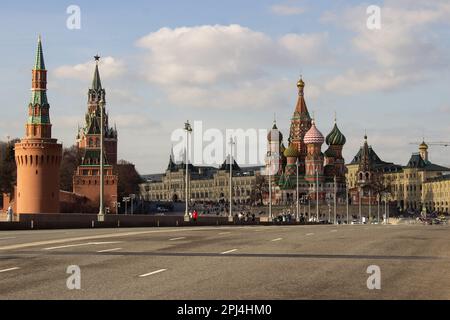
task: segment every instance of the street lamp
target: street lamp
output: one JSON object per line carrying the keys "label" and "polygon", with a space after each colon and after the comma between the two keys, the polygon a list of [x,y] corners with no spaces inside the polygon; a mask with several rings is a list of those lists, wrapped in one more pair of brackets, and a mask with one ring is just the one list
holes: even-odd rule
{"label": "street lamp", "polygon": [[338,177],[334,176],[334,224],[337,224],[337,178]]}
{"label": "street lamp", "polygon": [[133,203],[136,196],[135,194],[130,194],[129,199],[130,197],[131,209],[131,215],[133,215]]}
{"label": "street lamp", "polygon": [[380,197],[381,199],[380,193],[378,193],[377,198],[377,222],[379,225],[380,221],[380,199],[381,201]]}
{"label": "street lamp", "polygon": [[232,178],[233,158],[233,148],[236,143],[233,139],[234,138],[230,137],[230,143],[229,141],[230,147],[229,164],[230,168],[229,177],[229,222],[233,222],[232,209]]}
{"label": "street lamp", "polygon": [[349,224],[349,190],[347,182],[346,183],[346,210],[347,220],[347,224]]}
{"label": "street lamp", "polygon": [[185,189],[185,212],[184,219],[185,223],[190,221],[188,209],[189,196],[188,192],[189,192],[188,184],[189,186],[189,168],[188,164],[189,160],[189,135],[193,130],[188,120],[185,124],[185,128],[184,129],[186,132],[186,153],[185,157],[186,165]]}
{"label": "street lamp", "polygon": [[131,198],[129,197],[123,197],[123,201],[125,204],[125,215],[126,215],[128,214],[127,209],[127,203],[130,202]]}
{"label": "street lamp", "polygon": [[102,98],[99,103],[100,109],[100,189],[99,204],[99,208],[98,221],[104,221],[104,213],[105,215],[104,208],[104,153],[104,121],[103,117],[104,109],[105,102],[104,102],[103,98]]}
{"label": "street lamp", "polygon": [[268,220],[271,221],[272,221],[272,159],[273,155],[269,156],[269,173],[268,171],[269,179],[269,216]]}
{"label": "street lamp", "polygon": [[297,222],[301,221],[299,219],[299,161],[297,157],[296,164],[296,218]]}
{"label": "street lamp", "polygon": [[362,202],[361,204],[362,198],[361,200],[363,192],[361,186],[359,189],[359,219],[362,224]]}
{"label": "street lamp", "polygon": [[319,220],[319,175],[317,167],[315,171],[316,175],[316,215],[317,223]]}

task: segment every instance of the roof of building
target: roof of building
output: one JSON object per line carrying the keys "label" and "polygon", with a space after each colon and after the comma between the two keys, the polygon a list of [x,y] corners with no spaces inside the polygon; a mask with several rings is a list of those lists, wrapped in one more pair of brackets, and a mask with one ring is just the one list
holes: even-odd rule
{"label": "roof of building", "polygon": [[434,164],[427,160],[424,160],[419,153],[413,153],[405,168],[415,168],[420,169],[426,171],[450,171],[450,169],[436,164]]}

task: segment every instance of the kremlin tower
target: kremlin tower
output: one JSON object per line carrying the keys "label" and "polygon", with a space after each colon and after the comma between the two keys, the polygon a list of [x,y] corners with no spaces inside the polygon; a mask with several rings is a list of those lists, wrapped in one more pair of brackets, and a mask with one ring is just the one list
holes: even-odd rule
{"label": "kremlin tower", "polygon": [[[85,118],[85,124],[83,128],[79,129],[77,137],[77,145],[82,154],[81,163],[77,169],[73,178],[73,192],[87,198],[93,211],[97,210],[100,202],[100,158],[101,126],[103,126],[104,140],[104,201],[105,207],[109,209],[108,213],[115,213],[117,205],[117,190],[118,176],[114,173],[117,162],[117,129],[109,126],[109,117],[105,109],[106,99],[106,91],[102,87],[98,63],[101,57],[95,56],[96,62],[92,84],[88,92],[88,108]],[[103,113],[103,123],[101,123],[101,113]]]}
{"label": "kremlin tower", "polygon": [[26,125],[26,136],[20,142],[15,145],[15,156],[17,167],[17,213],[22,214],[59,213],[59,204],[60,178],[59,173],[62,156],[62,145],[57,143],[57,140],[52,138],[52,125],[50,121],[49,105],[46,94],[47,88],[47,71],[45,68],[41,39],[39,36],[35,65],[32,71],[32,93],[31,100],[28,106],[28,119]]}

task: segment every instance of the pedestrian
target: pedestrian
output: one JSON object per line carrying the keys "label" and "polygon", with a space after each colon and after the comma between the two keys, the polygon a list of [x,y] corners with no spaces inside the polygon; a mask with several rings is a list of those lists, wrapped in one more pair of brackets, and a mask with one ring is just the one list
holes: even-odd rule
{"label": "pedestrian", "polygon": [[196,222],[198,218],[198,214],[197,210],[194,210],[192,216],[193,221]]}
{"label": "pedestrian", "polygon": [[7,210],[7,220],[8,222],[12,222],[13,220],[13,210],[11,206],[9,206]]}

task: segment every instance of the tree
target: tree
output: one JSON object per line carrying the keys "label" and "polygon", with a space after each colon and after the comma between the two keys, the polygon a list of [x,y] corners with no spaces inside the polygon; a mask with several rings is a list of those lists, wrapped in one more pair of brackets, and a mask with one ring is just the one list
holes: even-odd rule
{"label": "tree", "polygon": [[125,196],[129,196],[131,194],[139,194],[139,186],[143,181],[143,180],[135,168],[135,165],[131,163],[124,160],[120,160],[117,165],[118,183],[118,198],[121,199]]}
{"label": "tree", "polygon": [[15,159],[14,152],[14,147],[15,143],[19,142],[19,139],[15,139],[7,143],[0,141],[0,194],[7,193],[13,193],[17,178],[17,172]]}
{"label": "tree", "polygon": [[65,191],[72,192],[73,188],[73,177],[76,170],[81,161],[81,153],[78,147],[75,145],[68,148],[64,148],[62,160],[60,170],[60,189]]}
{"label": "tree", "polygon": [[263,194],[267,192],[268,192],[268,185],[266,180],[263,175],[258,175],[254,178],[256,179],[254,187],[252,191],[251,192],[251,202],[255,204],[259,203],[261,206],[263,203]]}

